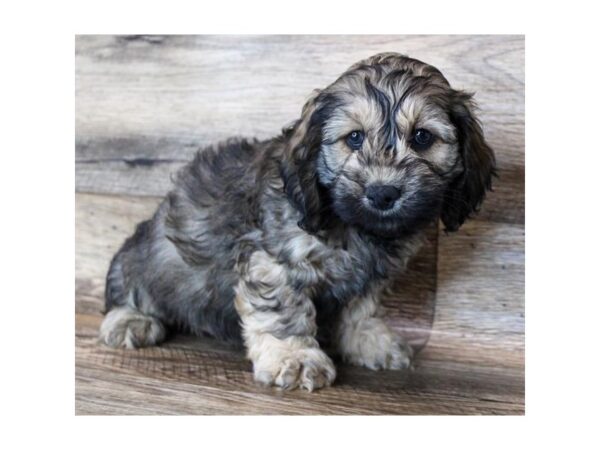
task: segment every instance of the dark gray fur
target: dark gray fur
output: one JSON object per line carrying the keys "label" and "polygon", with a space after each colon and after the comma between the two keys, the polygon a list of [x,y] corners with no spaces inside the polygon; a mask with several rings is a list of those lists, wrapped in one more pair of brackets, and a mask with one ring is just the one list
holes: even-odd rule
{"label": "dark gray fur", "polygon": [[[458,131],[462,154],[457,169],[445,174],[418,158],[403,160],[397,169],[406,172],[420,188],[400,215],[383,219],[363,210],[353,192],[341,189],[338,179],[342,176],[364,184],[360,174],[332,172],[320,156],[323,127],[334,110],[344,105],[345,97],[338,92],[325,90],[308,104],[300,120],[276,138],[264,142],[236,139],[199,151],[193,161],[181,170],[175,180],[175,186],[149,221],[142,222],[114,257],[107,277],[106,310],[127,305],[159,320],[169,329],[199,334],[206,333],[221,339],[239,340],[241,336],[240,318],[234,306],[235,288],[242,279],[246,288],[257,294],[253,306],[257,314],[278,315],[275,328],[264,330],[278,337],[309,334],[314,314],[322,336],[326,336],[340,309],[351,299],[364,294],[379,280],[384,280],[402,267],[413,252],[418,235],[429,224],[441,216],[449,230],[455,230],[480,205],[494,170],[493,155],[483,140],[480,126],[470,112],[470,97],[451,89],[436,68],[428,69],[411,84],[405,80],[421,62],[396,55],[400,63],[387,57],[371,58],[368,62],[354,67],[346,76],[369,73],[368,89],[385,110],[385,135],[382,139],[383,159],[371,158],[364,164],[384,164],[397,132],[389,118],[390,108],[397,109],[400,96],[392,102],[374,86],[401,80],[413,91],[432,89],[432,96],[447,112]],[[282,286],[248,279],[248,266],[252,253],[264,251],[286,270],[286,279]],[[306,255],[303,261],[294,260],[294,248],[286,245],[302,232],[322,242],[318,253]],[[296,135],[303,126],[302,136]]]}

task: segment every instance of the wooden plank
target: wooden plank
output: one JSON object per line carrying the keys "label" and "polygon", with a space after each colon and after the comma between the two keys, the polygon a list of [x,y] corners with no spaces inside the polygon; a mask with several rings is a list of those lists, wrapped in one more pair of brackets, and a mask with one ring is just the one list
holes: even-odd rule
{"label": "wooden plank", "polygon": [[435,320],[431,339],[427,348],[428,353],[426,357],[511,367],[524,369],[524,227],[520,225],[472,221],[465,224],[459,232],[446,236],[442,232],[439,238]]}
{"label": "wooden plank", "polygon": [[525,215],[525,171],[524,166],[510,165],[500,160],[498,178],[493,180],[493,192],[488,192],[480,212],[473,217],[480,221],[485,221],[502,222],[510,224],[524,225]]}
{"label": "wooden plank", "polygon": [[276,135],[282,127],[298,116],[303,102],[313,89],[327,85],[352,63],[373,53],[384,51],[402,51],[438,66],[456,87],[476,91],[487,138],[496,151],[502,176],[481,215],[490,220],[523,223],[524,213],[523,187],[524,139],[524,40],[522,36],[171,36],[152,39],[103,36],[80,36],[76,40],[76,185],[79,192],[162,196],[170,186],[170,176],[196,149],[235,135],[264,138]]}
{"label": "wooden plank", "polygon": [[[209,339],[179,337],[159,347],[136,350],[116,350],[97,345],[94,337],[89,337],[79,328],[76,346],[76,414],[367,414],[523,414],[523,386],[521,374],[507,370],[502,372],[486,369],[474,370],[473,366],[447,365],[443,367],[421,360],[413,371],[405,372],[386,371],[374,372],[365,369],[338,364],[338,378],[333,387],[312,393],[297,391],[282,391],[257,385],[253,382],[250,363],[245,360],[242,352]],[[90,323],[78,315],[77,324]]]}
{"label": "wooden plank", "polygon": [[[184,138],[194,138],[199,142],[208,142],[239,134],[267,138],[277,132],[282,125],[296,118],[305,99],[312,90],[329,84],[352,63],[378,52],[399,51],[424,60],[440,68],[455,87],[477,92],[483,118],[511,126],[522,124],[524,81],[524,36],[330,36],[269,36],[165,36],[155,42],[111,36],[78,36],[76,40],[76,123],[78,134],[85,136],[129,136],[136,135]],[[504,130],[497,129],[503,139],[516,137],[505,135]],[[491,139],[497,135],[491,130]]]}
{"label": "wooden plank", "polygon": [[105,138],[90,138],[78,136],[76,144],[76,191],[80,192],[162,197],[173,187],[171,179],[177,170],[193,157],[199,147],[197,143],[175,139],[142,137],[130,138],[109,137]]}
{"label": "wooden plank", "polygon": [[99,313],[102,309],[104,294],[104,280],[112,257],[127,237],[133,233],[136,224],[140,221],[151,216],[160,201],[158,198],[130,198],[126,199],[117,197],[76,194],[76,207],[75,216],[76,220],[75,235],[75,262],[76,312],[93,312]]}
{"label": "wooden plank", "polygon": [[111,258],[127,237],[131,236],[139,222],[150,218],[160,203],[161,198],[143,197],[129,197],[86,194],[75,194],[75,201],[75,241],[76,259],[75,272],[76,278],[99,277],[105,275]]}

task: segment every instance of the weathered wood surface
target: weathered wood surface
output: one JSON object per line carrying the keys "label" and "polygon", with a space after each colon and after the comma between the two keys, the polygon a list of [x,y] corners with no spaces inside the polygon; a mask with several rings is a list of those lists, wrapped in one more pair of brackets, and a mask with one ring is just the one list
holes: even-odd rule
{"label": "weathered wood surface", "polygon": [[524,369],[524,251],[524,229],[522,225],[489,222],[474,220],[465,224],[459,232],[448,236],[440,234],[438,249],[437,284],[435,299],[435,328],[428,346],[430,356],[445,359],[451,354],[453,360],[468,363],[492,365],[496,367],[512,367]]}
{"label": "weathered wood surface", "polygon": [[[518,36],[186,36],[143,38],[82,36],[76,39],[76,309],[76,411],[80,414],[358,414],[522,414],[524,407],[524,60],[524,39]],[[94,343],[101,318],[104,278],[110,258],[138,221],[148,218],[170,185],[170,175],[189,159],[196,149],[233,135],[264,137],[275,135],[284,124],[297,117],[304,100],[311,90],[328,84],[352,62],[379,51],[400,51],[439,66],[454,86],[476,92],[486,135],[497,153],[501,176],[478,218],[453,235],[431,232],[430,241],[386,301],[390,324],[420,346],[430,340],[417,359],[415,370],[407,374],[377,372],[342,366],[335,387],[318,393],[281,393],[253,385],[249,365],[241,352],[210,340],[179,337],[159,348],[131,352],[107,349]]]}
{"label": "weathered wood surface", "polygon": [[178,337],[162,346],[134,351],[107,349],[96,344],[96,334],[101,317],[78,314],[76,358],[77,369],[76,410],[78,414],[437,414],[522,414],[523,381],[521,372],[514,369],[499,371],[493,368],[480,368],[448,362],[441,364],[433,360],[420,360],[415,370],[408,372],[383,371],[374,373],[366,369],[342,365],[338,365],[338,377],[334,387],[311,393],[296,391],[283,392],[255,385],[252,380],[251,365],[243,356],[242,352],[211,340],[185,337]]}
{"label": "weathered wood surface", "polygon": [[105,36],[101,37],[81,36],[76,41],[77,191],[161,196],[170,188],[169,175],[192,155],[196,148],[212,144],[233,135],[262,138],[274,136],[287,124],[299,116],[303,103],[311,92],[332,82],[351,64],[374,53],[385,51],[398,51],[426,61],[441,69],[453,86],[475,92],[486,136],[497,153],[501,178],[482,212],[483,217],[515,223],[524,223],[524,41],[522,36],[173,36],[150,40]]}

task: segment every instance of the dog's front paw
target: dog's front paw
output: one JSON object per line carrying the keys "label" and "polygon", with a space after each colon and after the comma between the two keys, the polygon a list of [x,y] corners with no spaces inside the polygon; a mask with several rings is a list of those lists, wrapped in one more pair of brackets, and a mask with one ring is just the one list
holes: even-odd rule
{"label": "dog's front paw", "polygon": [[267,385],[274,385],[286,389],[302,388],[310,391],[331,385],[336,377],[335,366],[329,357],[319,348],[304,348],[293,350],[289,352],[276,352],[272,354],[263,354],[254,364],[254,374],[255,380]]}
{"label": "dog's front paw", "polygon": [[372,370],[387,369],[397,370],[409,368],[413,354],[412,349],[404,339],[394,333],[378,318],[372,318],[364,321],[354,328],[345,330],[340,339],[340,349],[344,360],[352,364],[364,366]]}
{"label": "dog's front paw", "polygon": [[412,349],[404,339],[397,335],[393,335],[391,342],[387,347],[381,348],[381,352],[377,353],[368,361],[369,363],[368,367],[372,369],[379,369],[377,368],[397,370],[406,369],[410,367],[413,354]]}

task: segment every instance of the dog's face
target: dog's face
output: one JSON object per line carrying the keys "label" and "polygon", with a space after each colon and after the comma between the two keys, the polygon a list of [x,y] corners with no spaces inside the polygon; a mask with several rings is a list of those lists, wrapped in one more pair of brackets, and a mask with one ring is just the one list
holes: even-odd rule
{"label": "dog's face", "polygon": [[320,228],[328,214],[333,214],[344,222],[380,236],[393,237],[413,233],[441,216],[448,230],[456,230],[482,201],[494,170],[494,155],[484,140],[481,129],[472,112],[473,107],[469,95],[452,89],[441,73],[431,66],[397,54],[380,54],[353,66],[329,87],[316,93],[304,107],[302,118],[290,132],[289,145],[283,167],[286,181],[297,180],[297,186],[288,184],[305,214],[303,225],[311,231]]}

